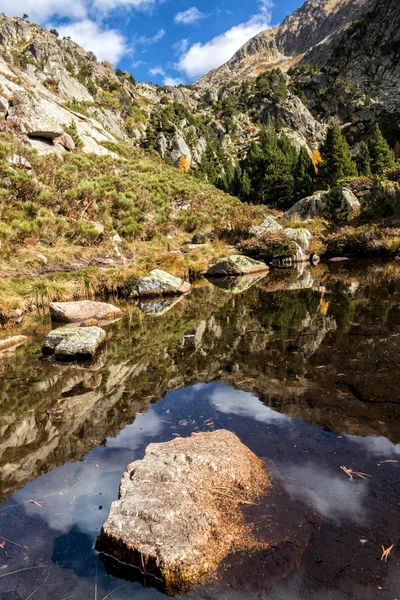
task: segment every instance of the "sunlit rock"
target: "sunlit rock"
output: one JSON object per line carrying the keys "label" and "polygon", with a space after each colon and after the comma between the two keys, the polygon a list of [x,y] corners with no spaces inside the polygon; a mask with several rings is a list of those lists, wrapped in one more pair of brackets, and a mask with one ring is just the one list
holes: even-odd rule
{"label": "sunlit rock", "polygon": [[144,458],[129,465],[121,481],[118,500],[113,503],[96,544],[97,549],[111,555],[124,563],[137,566],[149,573],[163,579],[166,593],[171,595],[185,591],[198,582],[203,575],[214,570],[218,564],[232,549],[245,548],[252,543],[252,534],[245,521],[240,504],[252,502],[264,492],[268,485],[269,477],[264,464],[232,433],[225,430],[195,434],[185,439],[179,438],[166,443],[151,444],[147,447]]}

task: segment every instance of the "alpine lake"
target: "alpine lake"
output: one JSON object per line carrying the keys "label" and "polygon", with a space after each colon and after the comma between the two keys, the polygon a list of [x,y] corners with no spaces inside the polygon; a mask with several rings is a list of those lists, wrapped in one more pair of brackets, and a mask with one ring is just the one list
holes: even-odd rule
{"label": "alpine lake", "polygon": [[346,261],[290,270],[274,270],[262,277],[197,282],[188,296],[158,302],[120,303],[124,318],[106,326],[107,343],[91,363],[65,363],[42,357],[43,339],[52,326],[47,315],[31,317],[6,333],[28,335],[30,340],[14,352],[3,353],[0,363],[0,600],[150,600],[165,597],[157,582],[145,573],[116,563],[93,548],[112,501],[117,499],[120,479],[128,464],[142,457],[149,443],[167,441],[201,431],[230,430],[268,465],[280,491],[269,504],[271,549],[262,559],[235,560],[228,556],[217,570],[179,598],[195,600],[345,600],[397,600],[400,593],[400,264]]}

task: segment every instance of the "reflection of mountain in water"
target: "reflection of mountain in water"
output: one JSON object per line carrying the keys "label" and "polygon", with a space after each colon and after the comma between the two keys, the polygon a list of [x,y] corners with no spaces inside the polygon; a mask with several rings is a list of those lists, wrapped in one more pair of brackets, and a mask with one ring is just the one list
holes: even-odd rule
{"label": "reflection of mountain in water", "polygon": [[267,406],[334,431],[360,435],[381,435],[396,441],[400,440],[398,421],[400,405],[396,400],[400,336],[399,294],[397,285],[361,276],[359,287],[352,273],[330,272],[319,266],[310,275],[304,272],[296,290],[296,278],[288,280],[269,275],[242,294],[229,294],[210,285],[195,290],[167,313],[156,318],[146,316],[136,307],[126,307],[126,318],[108,328],[108,349],[89,369],[78,365],[62,365],[39,359],[42,335],[18,350],[16,360],[9,359],[3,366],[3,378],[0,393],[0,471],[3,498],[32,479],[56,466],[79,458],[108,436],[114,436],[151,402],[160,399],[170,390],[197,383],[216,380],[256,394]]}

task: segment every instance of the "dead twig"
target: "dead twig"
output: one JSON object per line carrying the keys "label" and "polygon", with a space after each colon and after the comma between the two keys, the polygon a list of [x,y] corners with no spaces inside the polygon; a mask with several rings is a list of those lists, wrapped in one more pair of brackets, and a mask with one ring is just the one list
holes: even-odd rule
{"label": "dead twig", "polygon": [[382,555],[380,561],[385,560],[386,563],[389,555],[394,546],[394,544],[391,545],[391,546],[386,549],[385,548],[382,544]]}
{"label": "dead twig", "polygon": [[367,477],[369,477],[371,476],[365,473],[354,471],[353,469],[343,466],[339,467],[348,475],[351,480],[354,480],[354,476],[357,476],[361,478],[366,480]]}
{"label": "dead twig", "polygon": [[28,567],[5,573],[0,575],[0,578],[6,577],[6,576],[22,572],[33,569],[47,568],[46,567],[45,565],[41,566],[36,566]]}

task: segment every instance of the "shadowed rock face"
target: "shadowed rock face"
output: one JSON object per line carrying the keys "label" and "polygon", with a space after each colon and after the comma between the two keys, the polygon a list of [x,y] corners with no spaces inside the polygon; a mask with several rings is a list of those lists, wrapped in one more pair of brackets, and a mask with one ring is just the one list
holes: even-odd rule
{"label": "shadowed rock face", "polygon": [[243,551],[254,546],[254,539],[246,525],[240,504],[251,503],[265,491],[269,478],[263,463],[233,434],[225,430],[194,434],[187,439],[179,438],[166,443],[148,445],[144,459],[130,464],[121,482],[118,500],[113,503],[96,544],[96,548],[126,564],[140,567],[147,573],[163,579],[166,593],[172,595],[185,591],[197,583],[204,574],[213,571],[221,560],[233,549]]}
{"label": "shadowed rock face", "polygon": [[91,440],[102,441],[108,436],[115,436],[153,401],[163,398],[168,391],[202,382],[219,381],[235,388],[254,393],[268,406],[287,415],[300,418],[333,432],[387,437],[394,443],[400,443],[400,408],[397,390],[400,385],[397,358],[400,352],[400,295],[398,285],[385,277],[385,266],[354,266],[348,261],[342,264],[334,264],[292,273],[271,272],[242,294],[229,294],[211,285],[193,291],[163,316],[144,318],[140,310],[126,303],[123,308],[125,317],[107,328],[107,353],[100,351],[91,367],[41,360],[41,346],[50,326],[36,323],[25,331],[31,338],[13,354],[7,354],[0,362],[0,474],[2,499],[38,475],[66,462],[79,459],[93,447]]}

